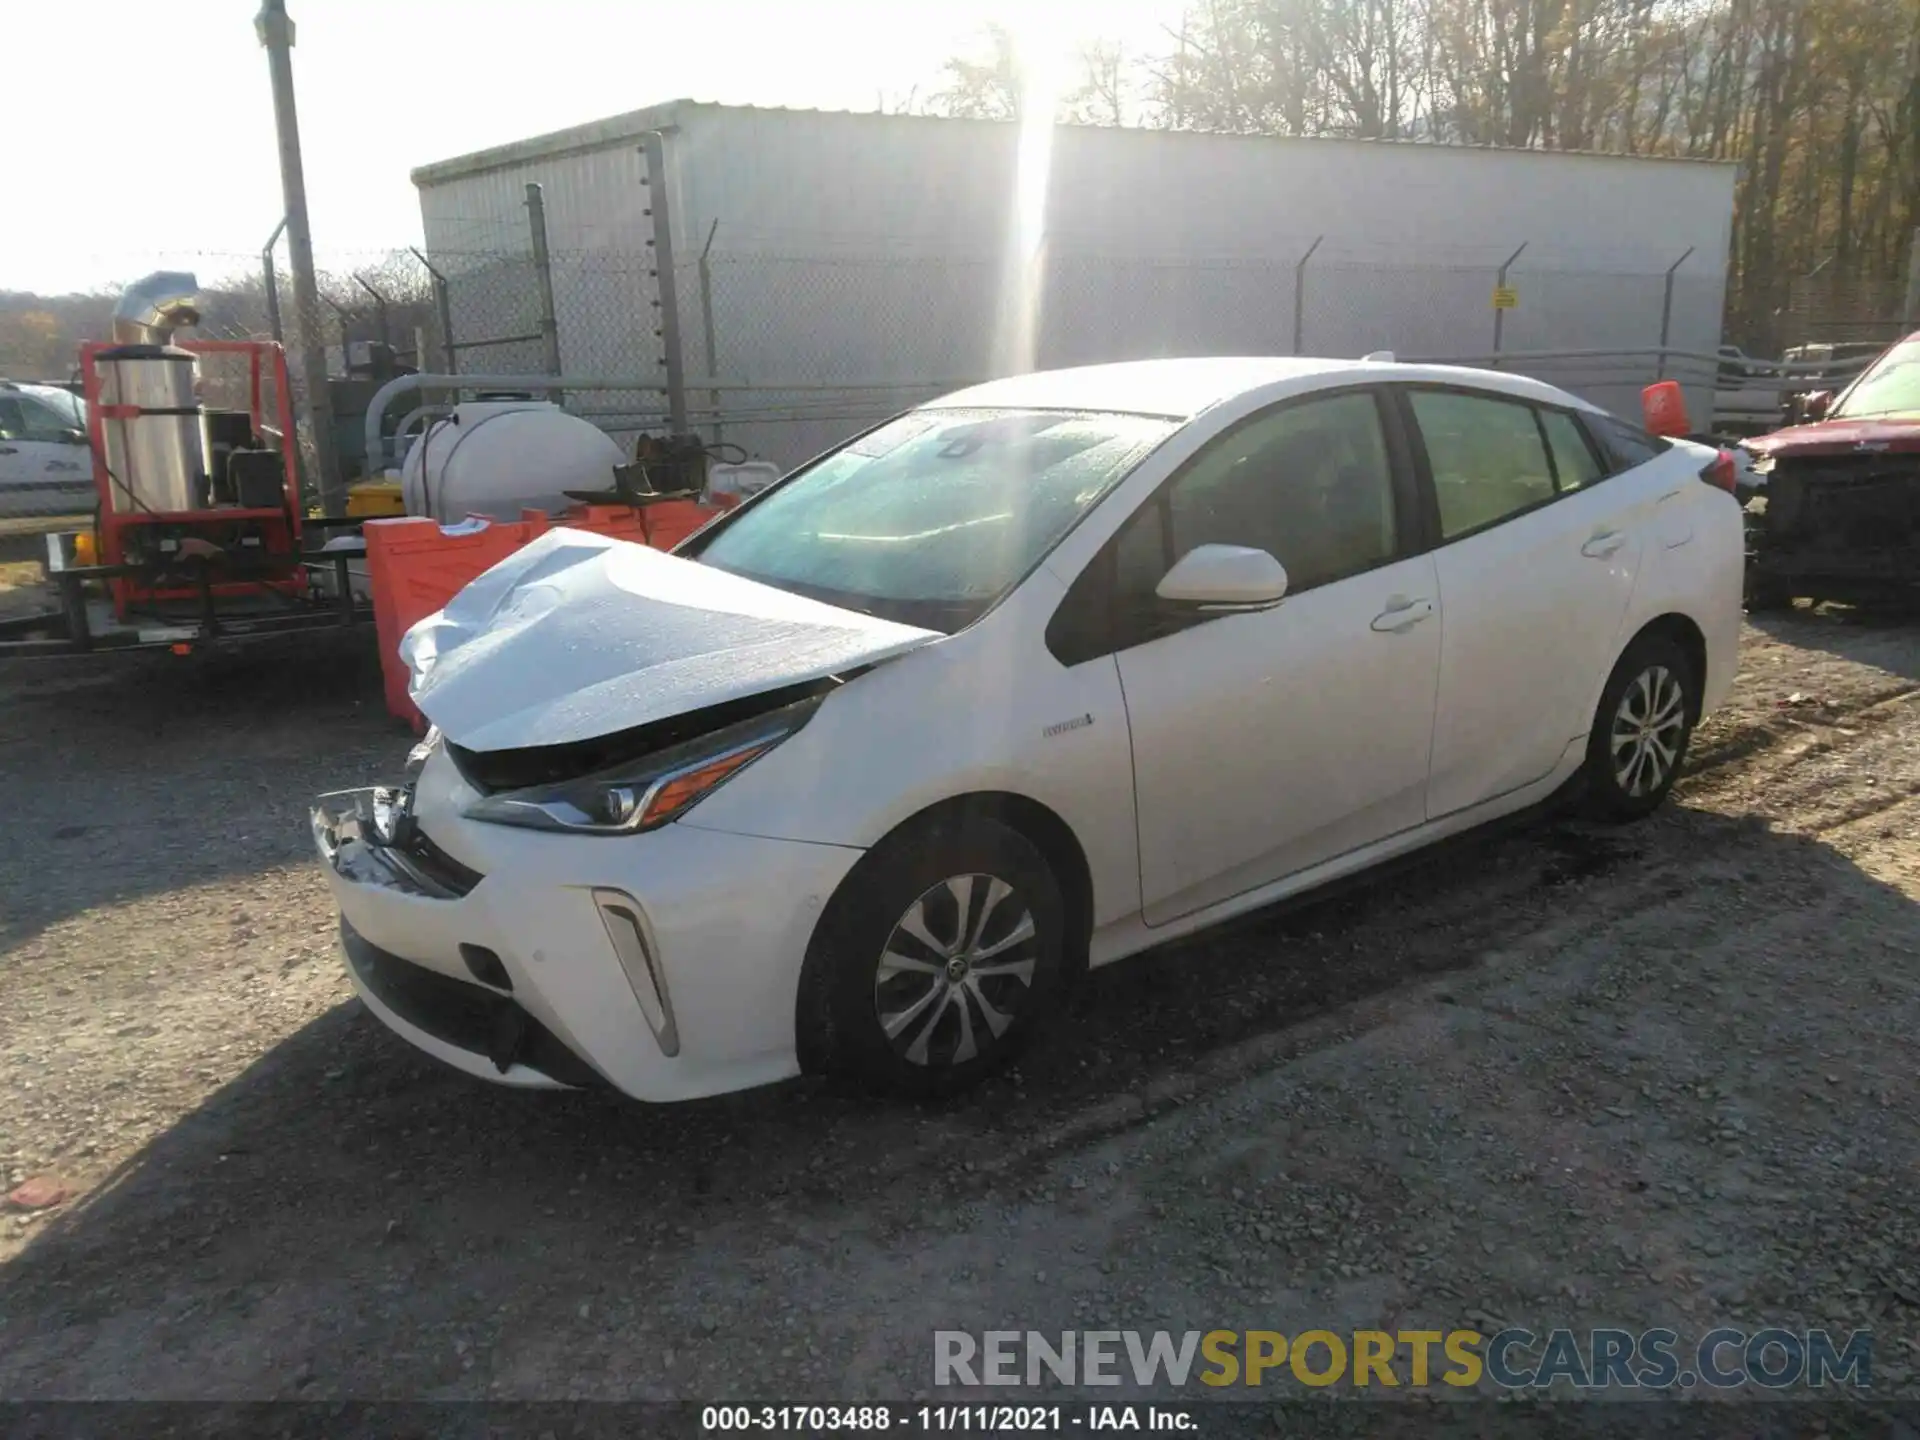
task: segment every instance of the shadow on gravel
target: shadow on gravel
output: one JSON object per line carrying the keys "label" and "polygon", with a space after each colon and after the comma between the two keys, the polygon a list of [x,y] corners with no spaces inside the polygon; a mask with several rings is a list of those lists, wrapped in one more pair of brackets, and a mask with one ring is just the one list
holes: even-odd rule
{"label": "shadow on gravel", "polygon": [[384,712],[372,634],[361,632],[215,657],[100,656],[0,667],[0,792],[7,818],[0,830],[0,950],[60,919],[99,905],[286,864],[309,852],[304,810],[312,793],[363,783],[398,766],[409,739]]}
{"label": "shadow on gravel", "polygon": [[[909,1243],[941,1230],[994,1173],[1015,1189],[1068,1125],[1098,1102],[1182,1074],[1240,1041],[1289,1031],[1304,1017],[1533,940],[1574,912],[1603,935],[1645,906],[1708,889],[1738,904],[1749,879],[1798,886],[1839,913],[1912,907],[1819,842],[1681,809],[1632,830],[1598,832],[1557,820],[1506,834],[1468,836],[1318,904],[1259,918],[1089,977],[1066,1024],[1016,1072],[951,1105],[914,1109],[809,1080],[707,1102],[651,1109],[595,1094],[526,1094],[491,1088],[427,1062],[350,1004],[312,1021],[133,1158],[87,1202],[54,1219],[0,1277],[0,1355],[29,1340],[75,1386],[104,1345],[122,1356],[104,1375],[175,1374],[174,1394],[422,1394],[462,1380],[453,1347],[420,1340],[449,1327],[486,1327],[510,1303],[516,1327],[553,1326],[555,1350],[610,1295],[645,1297],[757,1293],[707,1288],[712,1275],[741,1275],[742,1257],[785,1246],[802,1293],[812,1267],[839,1265],[846,1233]],[[717,1318],[723,1334],[752,1334],[758,1314],[742,1306]],[[20,1392],[20,1369],[0,1368],[0,1392]]]}
{"label": "shadow on gravel", "polygon": [[1920,646],[1914,645],[1914,636],[1920,633],[1920,611],[1913,608],[1876,608],[1826,604],[1748,615],[1748,624],[1776,641],[1799,648],[1825,652],[1837,657],[1882,669],[1904,680],[1920,681]]}

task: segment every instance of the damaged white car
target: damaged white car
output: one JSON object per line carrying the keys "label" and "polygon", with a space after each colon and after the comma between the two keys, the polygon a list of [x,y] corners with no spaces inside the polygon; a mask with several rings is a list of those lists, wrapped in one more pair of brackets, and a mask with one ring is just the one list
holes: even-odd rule
{"label": "damaged white car", "polygon": [[375,1016],[421,1049],[471,1074],[520,1086],[610,1085],[641,1100],[673,1101],[831,1069],[907,1094],[953,1090],[1005,1064],[1054,1009],[1076,974],[1580,786],[1600,813],[1630,819],[1662,802],[1699,718],[1731,684],[1741,617],[1742,526],[1724,455],[1647,435],[1558,390],[1519,377],[1394,363],[1235,359],[1144,362],[998,380],[894,418],[769,488],[668,555],[563,529],[550,533],[483,576],[405,640],[416,702],[434,726],[401,786],[322,797],[313,814],[356,988]]}

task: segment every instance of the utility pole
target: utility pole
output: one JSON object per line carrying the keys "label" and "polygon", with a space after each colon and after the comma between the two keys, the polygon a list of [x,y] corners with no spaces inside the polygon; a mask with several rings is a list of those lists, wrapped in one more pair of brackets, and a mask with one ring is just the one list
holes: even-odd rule
{"label": "utility pole", "polygon": [[[285,0],[264,0],[255,21],[256,33],[269,58],[284,201],[286,231],[305,395],[302,408],[310,433],[317,474],[314,478],[324,514],[337,515],[344,510],[343,486],[336,455],[326,361],[321,336],[319,308],[294,92],[291,53],[295,40],[295,25],[285,11]],[[298,449],[298,436],[284,441]]]}

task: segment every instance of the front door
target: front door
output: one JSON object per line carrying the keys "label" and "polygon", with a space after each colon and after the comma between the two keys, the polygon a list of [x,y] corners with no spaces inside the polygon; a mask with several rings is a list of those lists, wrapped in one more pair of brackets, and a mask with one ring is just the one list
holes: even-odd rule
{"label": "front door", "polygon": [[[1117,659],[1132,739],[1144,914],[1148,924],[1165,923],[1422,822],[1441,627],[1434,565],[1430,555],[1409,555],[1414,530],[1403,521],[1408,480],[1389,448],[1382,397],[1369,389],[1287,403],[1245,421],[1194,458],[1119,534],[1114,558],[1119,640]],[[1208,542],[1251,546],[1272,552],[1289,571],[1288,595],[1274,609],[1213,617],[1171,614],[1153,598],[1153,588],[1179,555]]]}

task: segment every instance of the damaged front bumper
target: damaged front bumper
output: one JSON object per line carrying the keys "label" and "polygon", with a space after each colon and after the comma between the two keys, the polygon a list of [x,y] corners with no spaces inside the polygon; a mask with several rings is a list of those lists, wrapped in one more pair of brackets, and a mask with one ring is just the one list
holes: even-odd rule
{"label": "damaged front bumper", "polygon": [[1761,498],[1748,510],[1749,590],[1843,601],[1909,600],[1920,595],[1920,456],[1861,454],[1848,456],[1780,457],[1772,463]]}
{"label": "damaged front bumper", "polygon": [[371,1011],[404,1039],[446,1063],[490,1082],[531,1087],[606,1084],[635,1099],[663,1102],[729,1092],[798,1073],[794,1028],[799,976],[814,922],[861,853],[855,849],[726,833],[679,822],[633,836],[569,836],[485,823],[465,817],[475,793],[443,750],[428,759],[413,786],[349,791],[323,796],[311,807],[312,834],[340,915],[349,978]]}
{"label": "damaged front bumper", "polygon": [[451,860],[428,842],[411,815],[413,791],[410,787],[370,787],[321,795],[310,810],[310,827],[321,857],[333,872],[356,883],[388,886],[404,893],[449,900],[469,893],[482,877]]}
{"label": "damaged front bumper", "polygon": [[[511,976],[486,946],[461,942],[457,950],[470,975],[462,978],[389,952],[356,930],[351,914],[365,909],[343,901],[340,934],[350,980],[369,1009],[391,1029],[440,1060],[497,1082],[529,1088],[603,1086],[603,1078],[513,997]],[[319,796],[309,812],[315,844],[337,886],[353,887],[349,894],[378,893],[441,904],[464,898],[482,878],[437,852],[419,831],[411,814],[413,791],[411,787],[367,787]]]}

